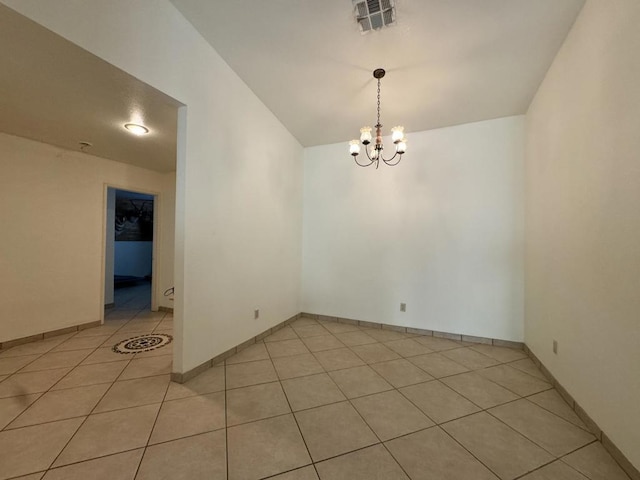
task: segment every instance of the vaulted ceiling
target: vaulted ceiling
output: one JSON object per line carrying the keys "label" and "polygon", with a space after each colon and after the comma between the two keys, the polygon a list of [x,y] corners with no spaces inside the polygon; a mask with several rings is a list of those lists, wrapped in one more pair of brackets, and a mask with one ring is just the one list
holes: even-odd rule
{"label": "vaulted ceiling", "polygon": [[[382,82],[382,119],[387,133],[392,125],[403,124],[408,132],[417,131],[524,113],[585,0],[396,0],[396,25],[362,35],[354,18],[352,0],[170,0],[304,146],[342,142],[358,136],[360,126],[375,124],[376,86],[371,71],[380,66],[388,71]],[[175,170],[177,109],[180,103],[0,3],[0,131],[76,150],[82,140],[93,144],[88,153],[163,172]],[[146,137],[133,137],[121,127],[129,121],[145,122],[152,132]]]}
{"label": "vaulted ceiling", "polygon": [[400,123],[409,131],[417,131],[524,113],[583,4],[585,0],[395,0],[397,17],[396,25],[362,35],[354,18],[352,0],[268,0],[170,0],[304,146],[341,142],[357,136],[361,126],[375,124],[376,86],[371,72],[378,67],[386,68],[388,74],[382,81],[382,121],[387,128]]}

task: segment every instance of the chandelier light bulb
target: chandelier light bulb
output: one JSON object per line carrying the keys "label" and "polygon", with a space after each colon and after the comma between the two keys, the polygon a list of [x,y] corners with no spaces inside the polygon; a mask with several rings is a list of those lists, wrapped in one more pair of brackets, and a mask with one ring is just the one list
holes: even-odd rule
{"label": "chandelier light bulb", "polygon": [[367,126],[360,129],[361,134],[360,141],[365,145],[367,145],[371,142],[372,138],[372,133],[371,135],[372,128]]}
{"label": "chandelier light bulb", "polygon": [[399,142],[403,141],[404,135],[404,127],[402,126],[397,126],[392,128],[392,139],[394,143],[394,144],[398,144]]}
{"label": "chandelier light bulb", "polygon": [[360,152],[360,146],[358,140],[353,140],[348,144],[350,145],[349,149],[352,156],[357,156]]}
{"label": "chandelier light bulb", "polygon": [[404,138],[402,139],[396,143],[396,149],[397,153],[401,155],[405,153],[407,148],[406,138]]}

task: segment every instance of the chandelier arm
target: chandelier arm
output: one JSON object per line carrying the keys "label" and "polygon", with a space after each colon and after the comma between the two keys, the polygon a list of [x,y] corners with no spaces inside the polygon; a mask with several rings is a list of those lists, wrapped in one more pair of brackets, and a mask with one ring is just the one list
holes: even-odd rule
{"label": "chandelier arm", "polygon": [[375,162],[373,161],[369,162],[371,163],[365,164],[361,164],[355,157],[354,160],[357,165],[361,167],[366,167],[370,166]]}
{"label": "chandelier arm", "polygon": [[366,145],[364,149],[367,157],[370,161],[368,164],[362,164],[357,160],[357,156],[354,156],[354,160],[357,165],[361,167],[367,167],[371,165],[375,162],[369,155]]}
{"label": "chandelier arm", "polygon": [[[399,154],[396,150],[396,152],[391,158],[387,159],[382,158],[383,162],[387,165],[392,166],[397,166],[400,161],[402,157],[402,154]],[[392,162],[397,155],[399,159],[392,163]]]}
{"label": "chandelier arm", "polygon": [[373,163],[376,159],[372,158],[369,153],[369,150],[366,145],[365,145],[364,149],[368,159]]}

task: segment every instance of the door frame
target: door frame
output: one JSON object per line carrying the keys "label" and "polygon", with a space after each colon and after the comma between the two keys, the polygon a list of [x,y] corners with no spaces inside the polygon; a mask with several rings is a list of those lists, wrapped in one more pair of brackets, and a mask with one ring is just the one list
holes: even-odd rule
{"label": "door frame", "polygon": [[162,196],[161,192],[156,191],[129,185],[123,185],[110,182],[104,182],[103,187],[102,218],[102,239],[101,260],[100,303],[100,321],[103,325],[105,314],[105,287],[106,259],[107,212],[108,192],[109,188],[134,192],[153,196],[154,207],[152,253],[151,305],[151,311],[158,311],[158,294],[157,290],[158,286],[158,266],[157,257],[160,241],[160,213],[162,206]]}

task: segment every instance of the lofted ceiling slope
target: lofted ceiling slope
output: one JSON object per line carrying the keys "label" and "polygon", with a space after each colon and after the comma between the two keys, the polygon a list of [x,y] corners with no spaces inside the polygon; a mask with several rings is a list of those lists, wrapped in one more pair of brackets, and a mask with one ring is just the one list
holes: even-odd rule
{"label": "lofted ceiling slope", "polygon": [[377,66],[388,70],[382,84],[382,119],[387,133],[392,125],[402,124],[411,132],[524,113],[584,3],[583,0],[396,0],[397,24],[362,36],[354,19],[351,0],[302,1],[298,0],[170,0],[304,146],[341,142],[358,136],[360,126],[375,124],[376,86],[371,74]]}

